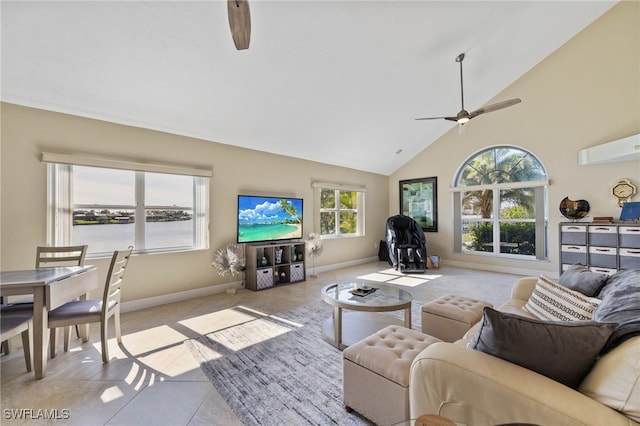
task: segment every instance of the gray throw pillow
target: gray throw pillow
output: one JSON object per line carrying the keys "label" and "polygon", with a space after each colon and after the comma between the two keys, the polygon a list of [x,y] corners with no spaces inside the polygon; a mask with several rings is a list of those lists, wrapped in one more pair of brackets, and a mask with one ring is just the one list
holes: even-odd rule
{"label": "gray throw pillow", "polygon": [[561,274],[559,278],[559,283],[564,286],[590,297],[595,297],[607,281],[609,275],[593,272],[588,268],[581,264],[574,264]]}
{"label": "gray throw pillow", "polygon": [[603,287],[598,296],[602,301],[600,305],[594,313],[592,319],[601,322],[607,322],[616,323],[619,325],[613,333],[603,351],[603,353],[615,347],[627,339],[640,334],[640,269],[633,269],[631,270],[622,270],[610,276],[605,287]]}
{"label": "gray throw pillow", "polygon": [[600,351],[615,328],[617,324],[588,321],[543,321],[497,311],[491,308],[484,308],[481,324],[469,347],[492,355],[544,375],[569,387],[576,388],[591,369]]}

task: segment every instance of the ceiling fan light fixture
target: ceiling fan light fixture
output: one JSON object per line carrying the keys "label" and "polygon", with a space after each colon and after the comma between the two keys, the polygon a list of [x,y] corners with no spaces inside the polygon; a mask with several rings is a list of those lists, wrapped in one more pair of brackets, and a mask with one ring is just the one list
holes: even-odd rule
{"label": "ceiling fan light fixture", "polygon": [[467,123],[470,119],[469,117],[460,117],[462,118],[458,118],[457,121],[458,124],[463,125]]}

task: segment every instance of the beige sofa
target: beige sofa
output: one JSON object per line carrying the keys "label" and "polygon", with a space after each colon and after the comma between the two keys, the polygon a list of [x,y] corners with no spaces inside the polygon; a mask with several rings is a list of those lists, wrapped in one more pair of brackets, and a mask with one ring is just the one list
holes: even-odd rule
{"label": "beige sofa", "polygon": [[[548,425],[640,425],[640,335],[628,339],[599,359],[577,389],[573,389],[540,374],[467,346],[480,326],[476,324],[463,338],[454,343],[434,343],[417,355],[411,366],[409,391],[411,418],[417,418],[423,414],[438,414],[461,424],[477,426],[519,422]],[[510,300],[500,307],[498,311],[533,317],[523,309],[536,285],[538,278],[522,278],[515,283]]]}

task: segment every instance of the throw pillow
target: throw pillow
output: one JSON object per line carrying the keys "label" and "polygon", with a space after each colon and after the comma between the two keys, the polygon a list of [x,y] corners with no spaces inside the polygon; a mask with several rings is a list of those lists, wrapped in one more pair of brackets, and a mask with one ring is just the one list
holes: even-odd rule
{"label": "throw pillow", "polygon": [[485,308],[480,326],[469,347],[492,355],[536,372],[575,389],[589,372],[602,348],[617,324],[588,321],[543,321],[497,311],[491,308]]}
{"label": "throw pillow", "polygon": [[640,335],[640,269],[634,269],[630,270],[622,270],[610,276],[605,286],[598,295],[602,300],[600,305],[594,314],[593,319],[602,322],[614,322],[618,324],[618,328],[613,333],[603,352],[610,350],[627,339],[634,336]]}
{"label": "throw pillow", "polygon": [[593,297],[597,295],[600,290],[605,284],[608,278],[608,275],[594,272],[587,267],[581,264],[575,264],[562,273],[559,279],[560,284],[568,288],[579,292],[587,296]]}
{"label": "throw pillow", "polygon": [[596,298],[588,297],[576,291],[570,289],[541,274],[532,294],[523,309],[539,319],[554,321],[590,320],[595,310],[600,304],[600,300]]}

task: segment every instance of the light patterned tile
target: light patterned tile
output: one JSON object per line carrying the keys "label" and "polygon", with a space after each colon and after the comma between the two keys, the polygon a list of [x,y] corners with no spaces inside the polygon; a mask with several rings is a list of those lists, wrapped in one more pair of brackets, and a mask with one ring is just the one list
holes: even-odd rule
{"label": "light patterned tile", "polygon": [[[0,402],[3,409],[69,409],[70,418],[55,420],[56,425],[172,425],[239,425],[239,421],[219,393],[211,384],[183,343],[187,340],[252,319],[252,310],[264,316],[318,301],[322,287],[333,282],[366,276],[381,280],[389,276],[410,291],[416,301],[427,301],[448,293],[480,298],[497,305],[509,298],[511,286],[519,276],[445,267],[417,277],[408,277],[391,270],[386,262],[374,262],[319,274],[318,278],[308,278],[306,282],[255,292],[241,288],[235,295],[220,294],[123,314],[122,321],[124,346],[117,345],[111,326],[109,339],[110,363],[102,364],[99,327],[91,325],[91,342],[85,343],[73,337],[70,351],[65,353],[59,345],[57,358],[49,360],[46,378],[39,380],[25,370],[23,355],[18,341],[14,352],[0,358]],[[3,419],[2,425],[27,425],[53,424],[50,420]]]}
{"label": "light patterned tile", "polygon": [[146,425],[186,425],[196,413],[211,390],[212,385],[208,382],[184,382],[160,381],[148,385],[117,414],[105,424],[112,426],[121,425],[135,425],[139,426]]}

